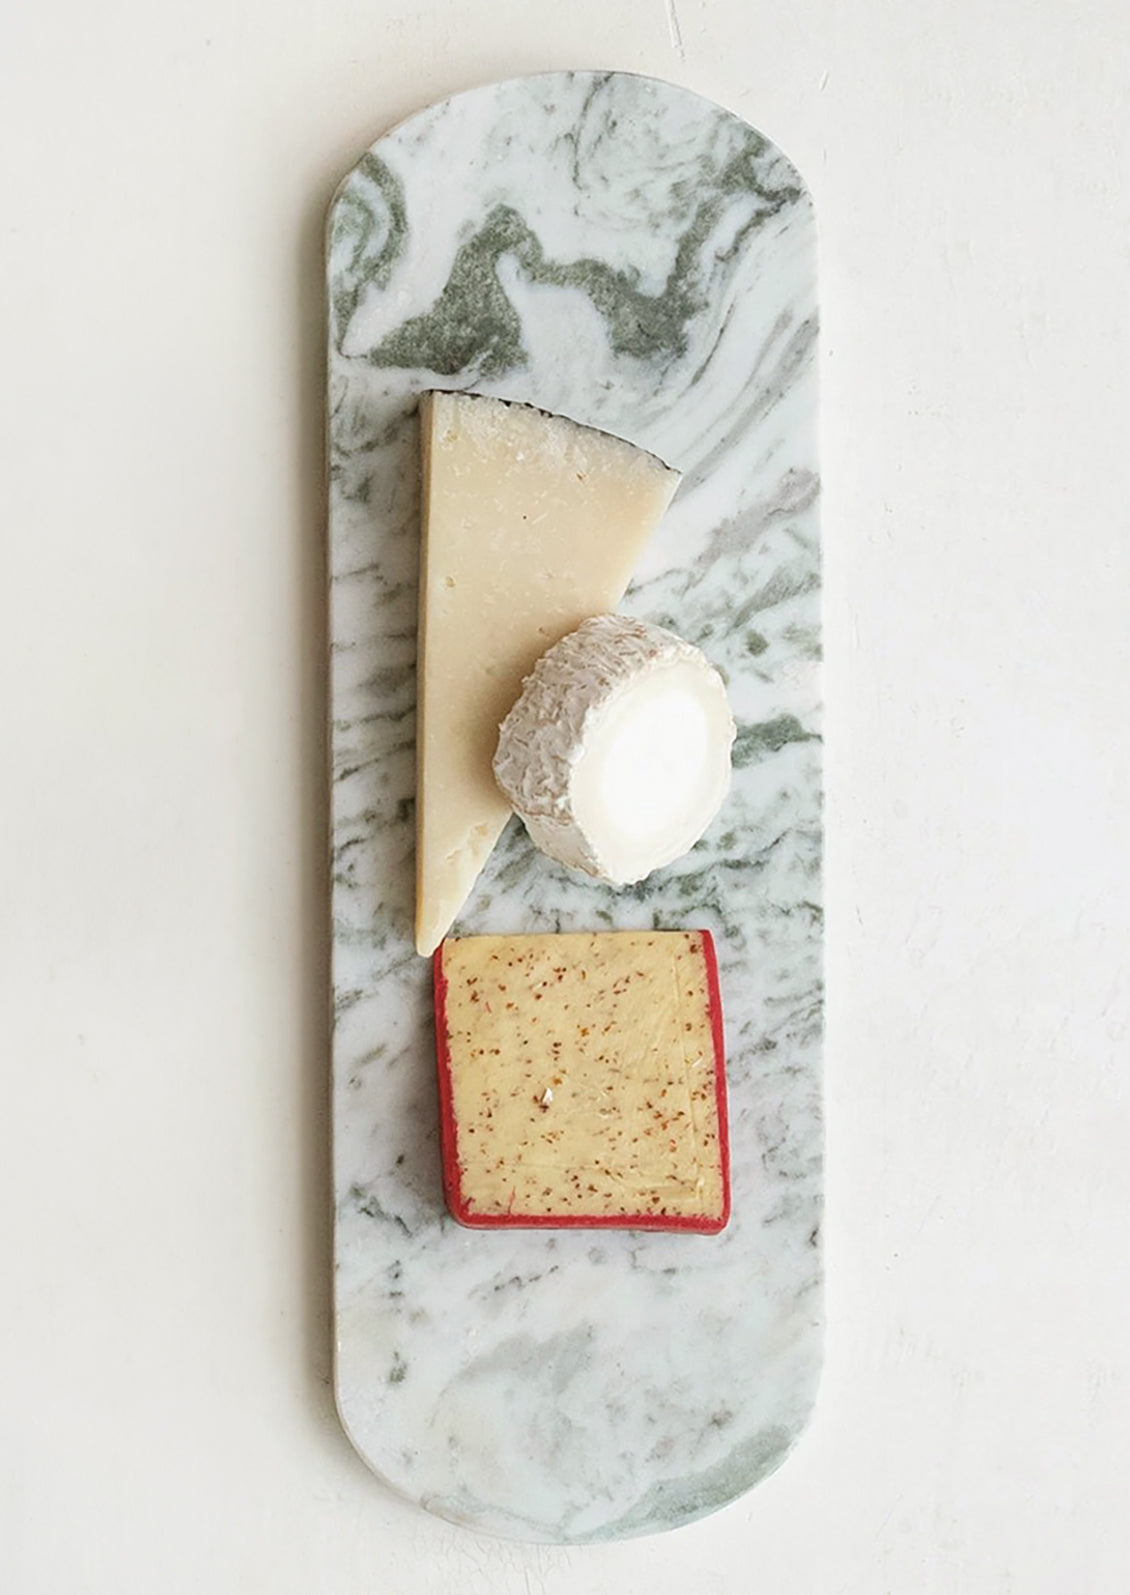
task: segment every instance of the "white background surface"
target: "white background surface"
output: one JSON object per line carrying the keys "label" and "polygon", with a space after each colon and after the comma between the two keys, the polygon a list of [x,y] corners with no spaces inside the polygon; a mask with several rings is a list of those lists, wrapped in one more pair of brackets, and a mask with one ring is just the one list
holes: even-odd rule
{"label": "white background surface", "polygon": [[[1129,1587],[1130,1135],[1128,1039],[1130,420],[1130,118],[1125,101],[1130,14],[1118,4],[1053,0],[678,0],[679,49],[662,0],[303,0],[44,0],[0,15],[0,1256],[0,1587],[8,1595],[270,1591],[272,1595],[674,1595],[763,1590],[779,1595],[1107,1595]],[[569,65],[647,70],[707,93],[760,126],[794,158],[814,190],[822,236],[829,823],[827,1370],[815,1424],[782,1472],[726,1512],[665,1538],[573,1551],[515,1547],[447,1527],[385,1494],[343,1440],[329,1394],[323,747],[320,228],[331,188],[373,136],[434,97],[500,76]]]}

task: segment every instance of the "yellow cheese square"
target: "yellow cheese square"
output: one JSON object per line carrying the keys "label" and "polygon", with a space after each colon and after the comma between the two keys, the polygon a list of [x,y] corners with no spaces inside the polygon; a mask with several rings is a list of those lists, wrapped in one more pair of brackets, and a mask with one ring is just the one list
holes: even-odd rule
{"label": "yellow cheese square", "polygon": [[585,1225],[717,1231],[726,1223],[729,1209],[728,1151],[721,1012],[713,948],[708,932],[654,931],[470,937],[444,941],[435,957],[436,1022],[445,1190],[453,1216],[470,1225]]}

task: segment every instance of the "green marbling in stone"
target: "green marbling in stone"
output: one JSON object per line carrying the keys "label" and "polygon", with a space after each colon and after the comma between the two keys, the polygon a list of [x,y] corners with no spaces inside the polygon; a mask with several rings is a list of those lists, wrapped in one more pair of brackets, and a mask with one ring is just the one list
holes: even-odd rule
{"label": "green marbling in stone", "polygon": [[328,247],[337,252],[343,244],[348,246],[346,273],[335,280],[331,297],[336,342],[340,343],[363,293],[369,288],[385,289],[404,247],[407,231],[407,207],[402,183],[383,161],[370,150],[357,165],[334,207]]}
{"label": "green marbling in stone", "polygon": [[[599,1538],[619,1537],[640,1533],[657,1526],[674,1527],[697,1518],[744,1493],[751,1485],[775,1469],[791,1447],[794,1438],[784,1428],[773,1426],[736,1445],[727,1457],[709,1469],[682,1479],[665,1479],[651,1488],[630,1512],[602,1532]],[[711,1416],[716,1426],[723,1427],[734,1418],[732,1411],[722,1411]]]}
{"label": "green marbling in stone", "polygon": [[[714,191],[698,205],[678,245],[675,261],[661,293],[648,294],[640,289],[637,274],[588,257],[570,262],[549,259],[534,231],[511,206],[497,204],[474,235],[459,248],[449,278],[434,305],[388,334],[367,356],[378,367],[426,369],[448,377],[471,371],[485,379],[496,378],[527,363],[519,318],[498,277],[498,262],[503,255],[513,255],[529,283],[582,291],[605,320],[613,353],[646,360],[679,358],[687,351],[687,325],[706,308],[704,290],[695,277],[702,250],[728,202],[738,193],[754,194],[763,204],[740,229],[721,260],[743,248],[750,233],[797,199],[800,191],[790,184],[768,189],[757,175],[757,159],[765,154],[765,141],[752,132],[741,150],[718,172],[703,171],[703,183]],[[377,280],[366,260],[363,272],[353,257],[357,281],[342,298],[351,314],[368,282]]]}
{"label": "green marbling in stone", "polygon": [[758,724],[740,726],[733,746],[732,763],[735,768],[742,768],[767,755],[776,753],[789,743],[819,740],[817,734],[810,732],[792,715],[783,715],[772,720]]}

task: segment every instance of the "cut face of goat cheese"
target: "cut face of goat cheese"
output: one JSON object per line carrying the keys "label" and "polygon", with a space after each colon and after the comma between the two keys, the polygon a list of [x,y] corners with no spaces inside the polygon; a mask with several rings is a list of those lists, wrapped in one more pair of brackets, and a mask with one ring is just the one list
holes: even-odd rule
{"label": "cut face of goat cheese", "polygon": [[420,411],[423,475],[418,662],[416,939],[419,952],[430,954],[455,920],[511,812],[490,770],[501,721],[541,653],[589,616],[617,605],[641,553],[673,495],[680,477],[655,457],[620,439],[529,407],[480,396],[436,392],[422,396]]}
{"label": "cut face of goat cheese", "polygon": [[471,1226],[590,1226],[718,1231],[729,1216],[729,1173],[722,1019],[715,960],[709,933],[679,931],[471,937],[444,941],[434,959],[437,1049],[445,1194],[454,1217]]}
{"label": "cut face of goat cheese", "polygon": [[721,677],[699,650],[660,627],[619,615],[593,616],[542,656],[501,728],[494,764],[495,776],[538,847],[567,866],[619,884],[633,883],[688,852],[716,816],[729,789],[735,728]]}

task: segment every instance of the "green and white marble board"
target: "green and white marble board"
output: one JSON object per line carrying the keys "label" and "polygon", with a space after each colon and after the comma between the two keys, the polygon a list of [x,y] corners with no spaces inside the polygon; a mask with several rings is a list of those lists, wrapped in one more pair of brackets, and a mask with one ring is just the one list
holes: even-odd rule
{"label": "green and white marble board", "polygon": [[[343,1424],[361,1455],[392,1488],[448,1519],[521,1540],[568,1543],[646,1534],[703,1516],[738,1496],[779,1465],[806,1421],[818,1378],[821,1341],[821,778],[815,234],[810,197],[794,168],[768,140],[726,111],[683,89],[630,74],[541,74],[473,90],[418,114],[378,141],[345,180],[332,205],[328,237],[333,893],[336,1393]],[[465,1231],[446,1216],[440,1182],[429,964],[412,951],[415,654],[418,496],[417,394],[430,387],[473,389],[537,405],[626,437],[678,466],[685,480],[622,606],[696,642],[725,673],[738,726],[733,793],[704,840],[684,859],[628,891],[580,880],[535,851],[513,819],[456,927],[457,932],[707,926],[718,944],[728,1049],[734,1213],[718,1237],[621,1231]]]}

